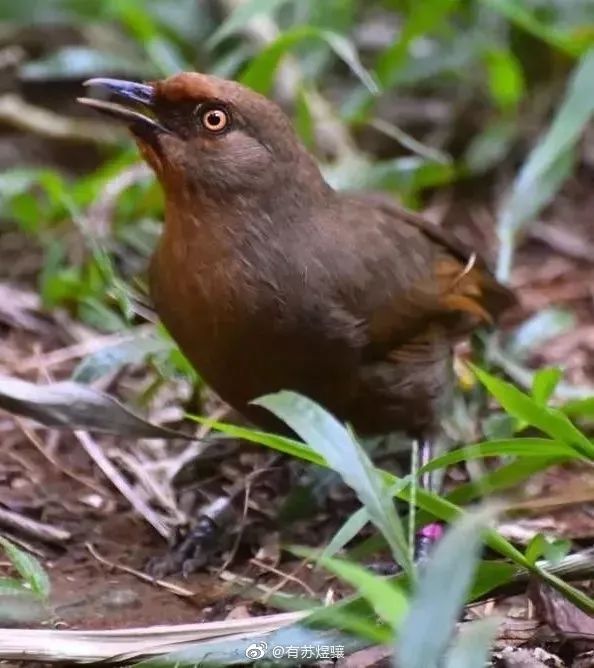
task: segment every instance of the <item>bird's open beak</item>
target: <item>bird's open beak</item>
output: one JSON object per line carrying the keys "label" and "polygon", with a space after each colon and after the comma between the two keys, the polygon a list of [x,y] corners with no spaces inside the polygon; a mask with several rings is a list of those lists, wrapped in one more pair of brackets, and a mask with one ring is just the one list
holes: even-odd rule
{"label": "bird's open beak", "polygon": [[155,91],[153,86],[136,82],[105,78],[94,78],[86,81],[83,85],[107,92],[115,101],[86,97],[78,98],[78,102],[126,123],[132,131],[160,133],[169,131],[154,117]]}

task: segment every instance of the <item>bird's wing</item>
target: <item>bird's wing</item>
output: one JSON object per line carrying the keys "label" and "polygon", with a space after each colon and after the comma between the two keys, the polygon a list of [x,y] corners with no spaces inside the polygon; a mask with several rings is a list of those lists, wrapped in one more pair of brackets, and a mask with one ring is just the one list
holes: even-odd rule
{"label": "bird's wing", "polygon": [[[484,261],[477,253],[467,248],[452,235],[418,215],[402,208],[384,196],[371,195],[359,196],[358,201],[371,207],[382,220],[382,230],[391,230],[386,243],[380,252],[384,259],[383,270],[379,279],[388,282],[386,297],[372,307],[366,318],[370,351],[381,354],[401,350],[402,354],[415,354],[416,349],[422,352],[432,340],[445,338],[455,339],[465,335],[481,324],[493,324],[501,313],[516,303],[512,291],[497,282]],[[395,266],[392,271],[386,271],[390,263],[385,260],[391,244],[394,249],[402,244],[405,248],[398,248],[401,262],[416,262],[418,268],[416,273],[405,276],[404,271]],[[407,244],[416,254],[416,258],[407,257]],[[399,261],[395,255],[394,264]]]}

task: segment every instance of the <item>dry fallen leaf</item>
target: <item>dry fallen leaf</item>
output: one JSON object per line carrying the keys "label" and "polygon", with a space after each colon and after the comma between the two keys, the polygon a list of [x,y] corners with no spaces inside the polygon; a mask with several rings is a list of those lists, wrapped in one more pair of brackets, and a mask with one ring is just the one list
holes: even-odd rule
{"label": "dry fallen leaf", "polygon": [[540,582],[535,581],[529,588],[529,595],[541,620],[546,623],[549,627],[565,638],[594,640],[594,618],[585,613],[552,588]]}
{"label": "dry fallen leaf", "polygon": [[150,438],[174,438],[193,439],[191,435],[175,430],[157,426],[137,415],[115,398],[105,393],[93,389],[85,385],[69,381],[39,385],[16,378],[0,375],[0,408],[12,413],[33,419],[48,427],[65,428],[71,430],[87,430],[126,436]]}

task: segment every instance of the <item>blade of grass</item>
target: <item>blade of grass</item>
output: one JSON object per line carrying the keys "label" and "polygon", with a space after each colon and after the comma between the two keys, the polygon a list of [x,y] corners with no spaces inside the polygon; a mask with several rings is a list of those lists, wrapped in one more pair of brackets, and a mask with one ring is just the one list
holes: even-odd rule
{"label": "blade of grass", "polygon": [[188,415],[189,418],[199,423],[226,434],[231,437],[244,439],[244,440],[262,445],[283,453],[324,467],[329,467],[324,458],[309,447],[303,443],[289,438],[265,432],[255,430],[194,415]]}
{"label": "blade of grass", "polygon": [[43,599],[48,599],[51,587],[49,577],[38,560],[32,555],[18,548],[4,537],[0,536],[0,543],[12,565],[23,579],[29,586],[32,592]]}
{"label": "blade of grass", "polygon": [[298,556],[312,559],[345,582],[355,587],[358,591],[371,605],[378,616],[394,628],[398,626],[404,618],[408,610],[408,600],[402,589],[394,583],[385,578],[375,574],[366,568],[350,561],[322,556],[319,551],[298,547],[293,547],[289,549]]}
{"label": "blade of grass", "polygon": [[594,444],[578,429],[571,422],[564,413],[557,409],[541,405],[530,396],[522,392],[513,385],[494,376],[475,366],[470,365],[479,380],[498,401],[507,413],[543,431],[554,439],[562,442],[573,448],[577,453],[590,460],[594,460]]}
{"label": "blade of grass", "polygon": [[544,368],[537,371],[534,376],[532,383],[532,395],[535,401],[542,405],[546,405],[554,394],[557,387],[563,377],[562,370],[555,368]]}
{"label": "blade of grass", "polygon": [[441,469],[463,461],[468,461],[480,458],[509,456],[542,458],[546,456],[557,457],[567,459],[575,459],[581,457],[574,448],[564,443],[548,439],[536,438],[519,438],[509,440],[491,441],[462,447],[433,459],[420,469],[420,473]]}
{"label": "blade of grass", "polygon": [[474,481],[462,484],[450,492],[446,497],[450,501],[459,505],[468,503],[477,498],[512,488],[526,480],[535,474],[554,465],[568,460],[564,458],[530,457],[532,458],[522,458],[508,465],[503,466]]}
{"label": "blade of grass", "polygon": [[370,520],[366,507],[362,507],[353,514],[348,519],[335,534],[321,554],[320,559],[329,558],[338,553],[346,545],[357,536]]}
{"label": "blade of grass", "polygon": [[444,668],[475,668],[488,665],[488,661],[492,644],[493,644],[501,619],[495,617],[491,617],[467,624],[461,631],[454,646],[448,653]]}
{"label": "blade of grass", "polygon": [[509,21],[515,24],[527,32],[551,45],[557,50],[561,51],[571,56],[579,56],[585,46],[579,43],[571,34],[563,32],[553,25],[548,25],[538,19],[523,3],[519,3],[514,0],[482,0],[483,4],[502,15]]}
{"label": "blade of grass", "polygon": [[207,48],[212,49],[219,44],[222,40],[245,27],[245,25],[255,18],[271,14],[290,0],[247,0],[238,5],[235,9],[209,38],[206,44]]}
{"label": "blade of grass", "polygon": [[478,567],[471,590],[467,599],[468,602],[477,600],[485,596],[491,591],[512,581],[523,569],[505,561],[483,560]]}
{"label": "blade of grass", "polygon": [[[302,444],[282,437],[215,422],[202,418],[194,418],[232,436],[245,438],[247,441],[260,444],[322,466],[328,466],[325,459]],[[505,539],[494,531],[487,531],[486,542],[491,548],[517,565],[548,579],[549,583],[564,594],[570,600],[587,612],[594,613],[594,602],[581,592],[557,578],[543,575],[541,571],[529,563],[521,552],[516,549]],[[421,489],[417,493],[417,505],[435,518],[451,523],[463,513],[462,509],[449,500]],[[554,458],[542,459],[531,458],[526,460],[521,460],[505,468],[503,480],[496,480],[502,489],[509,485],[509,479],[513,473],[518,481],[524,480],[533,472],[540,471],[559,459]],[[399,491],[394,495],[410,503],[410,488],[401,488],[402,479],[385,471],[378,470],[388,487]],[[452,495],[457,501],[465,496],[472,498],[477,494],[475,486],[465,486],[464,494]],[[422,514],[418,519],[424,521]]]}
{"label": "blade of grass", "polygon": [[492,508],[464,516],[449,530],[435,548],[432,556],[424,568],[411,604],[410,610],[399,631],[396,649],[398,664],[407,668],[438,668],[454,633],[459,615],[465,603],[478,564],[482,541],[482,531],[495,514]]}
{"label": "blade of grass", "polygon": [[332,31],[306,25],[293,28],[284,32],[255,57],[250,62],[240,79],[243,84],[264,94],[269,92],[273,85],[277,68],[282,58],[296,46],[307,40],[320,40],[328,45],[334,52],[351,70],[371,93],[375,95],[380,91],[374,79],[361,62],[355,46],[348,39]]}
{"label": "blade of grass", "polygon": [[[501,280],[508,280],[516,238],[528,222],[532,218],[551,200],[570,173],[574,160],[574,149],[582,132],[594,113],[594,98],[591,94],[592,82],[594,75],[594,48],[584,54],[577,66],[571,78],[563,100],[554,120],[525,163],[517,177],[512,190],[505,202],[499,216],[498,233],[501,245],[497,274]],[[516,7],[518,11],[522,11],[519,4],[508,0],[489,0],[490,4],[508,7]]]}
{"label": "blade of grass", "polygon": [[339,421],[314,402],[293,392],[284,391],[258,399],[254,403],[266,408],[283,421],[327,461],[331,468],[341,475],[345,483],[353,489],[368,512],[370,519],[385,537],[393,552],[395,559],[408,574],[412,574],[412,564],[409,557],[405,533],[386,485],[366,453],[349,432]]}

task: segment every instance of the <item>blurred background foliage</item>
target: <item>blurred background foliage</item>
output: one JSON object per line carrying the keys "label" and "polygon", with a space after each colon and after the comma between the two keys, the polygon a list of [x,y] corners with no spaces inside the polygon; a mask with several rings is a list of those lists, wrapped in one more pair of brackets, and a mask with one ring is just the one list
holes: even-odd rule
{"label": "blurred background foliage", "polygon": [[[291,114],[302,139],[317,154],[328,180],[338,188],[367,187],[386,189],[412,208],[429,208],[441,222],[461,221],[462,232],[497,264],[501,278],[509,280],[515,248],[526,226],[553,197],[568,177],[578,169],[592,170],[592,153],[582,149],[579,140],[592,114],[594,73],[594,0],[369,0],[21,0],[0,2],[0,223],[3,278],[35,283],[47,307],[61,306],[100,331],[120,331],[149,316],[143,307],[143,271],[158,234],[163,202],[152,175],[138,163],[137,152],[120,128],[109,126],[74,103],[85,79],[99,74],[151,80],[182,70],[199,70],[237,79],[277,99]],[[465,224],[459,203],[470,208],[478,202],[490,212],[479,233]],[[36,249],[35,259],[25,258],[14,235]],[[186,364],[167,353],[177,369],[188,373]],[[502,245],[499,255],[494,252],[496,236]]]}

